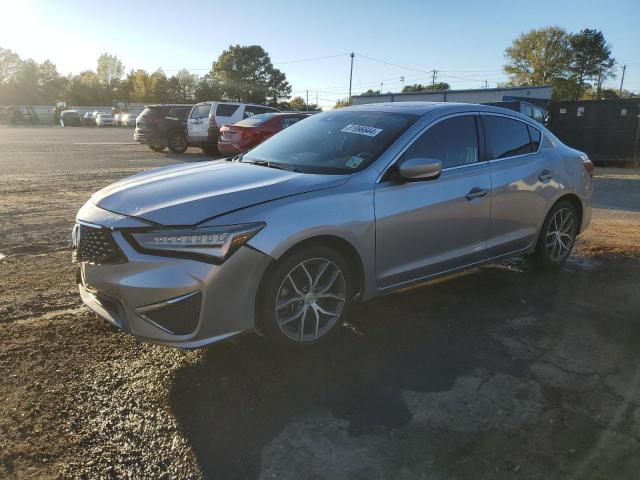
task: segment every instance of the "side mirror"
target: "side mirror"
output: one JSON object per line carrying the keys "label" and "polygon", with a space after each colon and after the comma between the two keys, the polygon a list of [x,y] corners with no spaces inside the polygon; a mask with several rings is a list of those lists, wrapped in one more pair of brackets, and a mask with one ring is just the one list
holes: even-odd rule
{"label": "side mirror", "polygon": [[406,180],[424,180],[435,179],[439,177],[442,171],[442,163],[441,160],[419,157],[405,159],[399,166],[399,173],[402,178]]}

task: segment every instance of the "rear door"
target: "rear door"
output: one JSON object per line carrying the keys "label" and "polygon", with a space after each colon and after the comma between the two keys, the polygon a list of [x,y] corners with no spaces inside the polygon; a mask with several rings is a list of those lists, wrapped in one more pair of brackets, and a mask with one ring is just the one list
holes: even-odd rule
{"label": "rear door", "polygon": [[482,113],[480,118],[485,131],[491,176],[493,201],[487,246],[491,256],[501,255],[525,249],[536,240],[537,232],[544,218],[547,204],[561,186],[556,180],[558,172],[554,172],[553,160],[540,147],[542,135],[539,129],[520,120],[508,116]]}
{"label": "rear door", "polygon": [[192,109],[187,122],[187,134],[189,142],[201,142],[207,140],[209,121],[209,115],[211,108],[211,104],[209,103],[196,104]]}
{"label": "rear door", "polygon": [[376,185],[375,194],[376,238],[376,269],[378,289],[383,289],[461,267],[482,260],[485,255],[491,205],[491,184],[488,164],[480,158],[479,139],[476,114],[463,114],[448,117],[433,124],[413,142],[398,160],[398,164],[409,158],[418,157],[442,160],[443,172],[438,179],[408,182],[388,174]]}

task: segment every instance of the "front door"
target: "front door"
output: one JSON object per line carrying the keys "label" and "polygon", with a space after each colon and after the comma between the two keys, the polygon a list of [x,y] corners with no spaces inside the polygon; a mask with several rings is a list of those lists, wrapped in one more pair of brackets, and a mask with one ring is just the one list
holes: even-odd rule
{"label": "front door", "polygon": [[443,172],[438,179],[406,182],[401,180],[391,172],[375,187],[376,238],[376,268],[378,289],[384,289],[474,263],[485,258],[491,206],[491,183],[488,163],[480,161],[477,122],[477,114],[465,114],[448,117],[433,124],[403,153],[397,164],[408,158],[419,157],[442,160]]}

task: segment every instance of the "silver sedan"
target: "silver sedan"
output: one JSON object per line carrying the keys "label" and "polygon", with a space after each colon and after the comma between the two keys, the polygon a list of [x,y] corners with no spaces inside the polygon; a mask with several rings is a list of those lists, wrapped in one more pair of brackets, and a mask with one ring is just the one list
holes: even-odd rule
{"label": "silver sedan", "polygon": [[542,268],[560,268],[570,254],[576,238],[590,223],[593,165],[583,153],[567,147],[541,125],[519,113],[489,106],[442,103],[390,103],[358,106],[318,114],[289,127],[247,153],[226,161],[172,166],[141,173],[100,190],[79,210],[73,235],[80,293],[84,302],[100,316],[141,339],[184,348],[197,347],[244,332],[257,331],[272,340],[291,345],[309,345],[329,338],[344,320],[352,304],[407,286],[511,255],[525,255]]}

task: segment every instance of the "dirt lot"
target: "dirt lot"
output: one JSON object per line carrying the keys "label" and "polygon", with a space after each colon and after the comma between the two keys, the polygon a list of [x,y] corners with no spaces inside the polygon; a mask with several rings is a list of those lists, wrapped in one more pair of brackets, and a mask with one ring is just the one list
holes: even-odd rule
{"label": "dirt lot", "polygon": [[381,298],[358,308],[334,343],[304,353],[276,350],[253,334],[195,351],[180,351],[140,343],[95,318],[78,300],[68,243],[75,212],[93,191],[117,179],[150,167],[207,159],[198,149],[181,156],[158,154],[131,142],[130,129],[0,128],[0,478],[47,478],[383,479],[504,479],[615,479],[638,478],[640,464],[640,170],[600,169],[596,181],[596,207],[592,229],[582,237],[568,266],[558,274],[541,274],[517,259]]}

